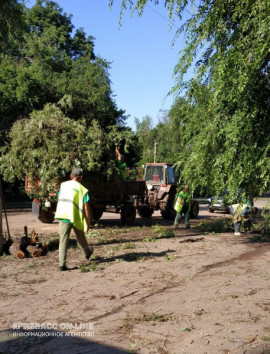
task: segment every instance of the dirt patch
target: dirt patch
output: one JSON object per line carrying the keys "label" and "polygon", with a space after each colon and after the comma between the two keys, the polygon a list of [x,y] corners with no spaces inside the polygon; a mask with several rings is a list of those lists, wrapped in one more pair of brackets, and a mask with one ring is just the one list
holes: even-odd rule
{"label": "dirt patch", "polygon": [[[151,220],[137,219],[134,228],[122,228],[118,219],[102,218],[102,225],[89,232],[89,244],[94,244],[94,253],[91,260],[86,262],[73,240],[68,251],[68,265],[71,270],[66,272],[58,272],[58,222],[49,225],[41,224],[29,213],[9,215],[10,229],[13,237],[20,237],[26,224],[30,232],[33,227],[42,240],[50,244],[49,253],[43,257],[18,260],[11,257],[1,257],[0,324],[0,353],[201,353],[270,353],[270,326],[269,322],[270,302],[270,243],[251,243],[254,236],[248,232],[238,238],[231,232],[216,234],[203,234],[196,229],[197,222],[210,216],[206,213],[202,213],[199,220],[191,220],[192,229],[186,230],[183,223],[177,231],[173,230],[172,222],[166,222],[156,215]],[[25,328],[12,329],[24,324]],[[221,216],[215,213],[212,218]],[[40,324],[46,327],[40,329]]]}

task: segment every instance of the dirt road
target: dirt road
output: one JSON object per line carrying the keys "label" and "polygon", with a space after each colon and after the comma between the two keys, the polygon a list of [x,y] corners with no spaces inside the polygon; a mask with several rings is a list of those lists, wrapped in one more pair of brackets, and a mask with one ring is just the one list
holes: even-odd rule
{"label": "dirt road", "polygon": [[189,354],[214,353],[248,353],[253,354],[270,353],[270,291],[269,287],[270,273],[270,245],[266,237],[263,243],[255,243],[256,235],[248,233],[236,238],[233,233],[203,234],[195,228],[198,221],[225,216],[217,213],[209,215],[206,208],[202,205],[199,219],[191,221],[192,230],[185,230],[183,223],[179,230],[173,231],[171,222],[164,222],[157,212],[151,220],[137,218],[134,228],[121,228],[119,216],[113,220],[106,213],[101,220],[101,226],[90,231],[88,241],[94,245],[94,257],[86,263],[72,241],[68,254],[68,265],[71,270],[66,272],[58,272],[57,232],[59,223],[42,224],[28,212],[7,213],[12,235],[21,235],[25,224],[30,232],[34,228],[41,238],[51,242],[50,252],[44,257],[17,260],[12,257],[1,257],[0,322],[0,353],[185,353]]}
{"label": "dirt road", "polygon": [[[42,235],[58,233],[58,221],[55,221],[51,224],[45,224],[39,221],[38,218],[31,213],[31,209],[8,209],[7,212],[8,227],[9,227],[11,235],[22,235],[24,230],[24,226],[28,226],[28,231],[30,232],[34,229],[37,233]],[[166,221],[161,218],[159,211],[155,211],[151,219],[145,219],[141,218],[137,215],[134,226],[141,226],[146,225],[150,226],[158,223],[161,225],[172,225],[172,221]],[[115,226],[120,227],[121,225],[120,218],[120,214],[108,213],[104,213],[100,220],[100,224],[109,227]],[[218,217],[222,216],[226,217],[227,215],[219,212],[215,212],[214,214],[208,212],[206,204],[201,204],[200,209],[199,216],[197,220],[202,220],[211,217]],[[255,200],[255,206],[261,209],[265,206],[269,199],[263,198]],[[3,229],[4,233],[7,233],[7,226],[6,222],[5,215],[3,215]]]}

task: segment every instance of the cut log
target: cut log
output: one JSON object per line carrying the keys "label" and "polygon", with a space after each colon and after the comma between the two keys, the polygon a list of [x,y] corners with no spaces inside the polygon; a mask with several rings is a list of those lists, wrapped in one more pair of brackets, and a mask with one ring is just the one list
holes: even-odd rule
{"label": "cut log", "polygon": [[29,256],[35,257],[39,257],[41,254],[41,250],[40,250],[34,245],[29,245],[27,248],[27,250],[29,254]]}
{"label": "cut log", "polygon": [[21,237],[20,241],[14,241],[9,248],[9,253],[18,259],[22,259],[26,257],[39,257],[48,253],[48,246],[46,243],[42,244],[42,243],[38,241],[38,237],[34,230],[32,231],[31,238],[27,236],[27,226],[25,226],[24,229],[24,235],[25,236]]}
{"label": "cut log", "polygon": [[15,258],[20,259],[24,259],[25,257],[25,253],[21,251],[19,251],[15,254]]}
{"label": "cut log", "polygon": [[37,242],[38,242],[38,238],[37,234],[36,234],[34,229],[33,228],[31,236],[31,240],[30,243],[33,244]]}
{"label": "cut log", "polygon": [[48,250],[48,246],[45,242],[43,246],[42,244],[41,251],[42,249],[42,255],[41,253],[42,256],[47,254]]}
{"label": "cut log", "polygon": [[42,254],[42,250],[41,249],[37,249],[32,253],[32,257],[36,258],[34,257],[40,257]]}
{"label": "cut log", "polygon": [[9,248],[9,250],[10,254],[14,256],[14,257],[18,259],[22,259],[25,258],[25,254],[21,249],[21,242],[16,241],[14,242],[13,242]]}

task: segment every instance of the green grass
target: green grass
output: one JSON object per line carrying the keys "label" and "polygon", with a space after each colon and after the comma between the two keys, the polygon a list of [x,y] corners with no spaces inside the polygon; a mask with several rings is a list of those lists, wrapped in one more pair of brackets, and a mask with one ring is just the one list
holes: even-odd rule
{"label": "green grass", "polygon": [[220,218],[213,221],[207,222],[209,221],[202,221],[197,224],[196,228],[205,233],[211,233],[218,234],[224,232],[228,232],[233,230],[232,225],[230,218]]}
{"label": "green grass", "polygon": [[159,225],[153,225],[152,227],[154,231],[157,235],[156,237],[159,238],[174,238],[175,236],[174,231],[166,228],[166,227]]}
{"label": "green grass", "polygon": [[132,242],[127,242],[127,243],[123,245],[123,249],[135,249],[136,247],[134,243]]}
{"label": "green grass", "polygon": [[33,262],[32,262],[23,268],[25,269],[23,270],[27,270],[32,268],[35,267],[35,263]]}
{"label": "green grass", "polygon": [[84,264],[80,266],[79,267],[81,273],[84,273],[92,271],[95,272],[99,271],[99,270],[98,266],[96,262],[92,262],[92,264],[88,266]]}
{"label": "green grass", "polygon": [[147,314],[145,314],[141,315],[140,317],[136,317],[134,320],[142,322],[145,321],[162,322],[166,322],[172,319],[172,315],[170,314],[159,314],[155,312]]}

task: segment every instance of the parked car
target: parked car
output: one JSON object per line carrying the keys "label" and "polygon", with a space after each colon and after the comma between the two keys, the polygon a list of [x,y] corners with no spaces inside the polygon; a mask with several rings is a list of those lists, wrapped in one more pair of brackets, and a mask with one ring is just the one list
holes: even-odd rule
{"label": "parked car", "polygon": [[[226,213],[230,213],[229,206],[238,202],[239,197],[238,197],[233,200],[232,201],[229,197],[229,193],[227,189],[225,189],[223,193],[219,196],[215,196],[208,198],[208,211],[212,213],[215,211],[220,211]],[[240,194],[240,190],[239,189],[238,194]]]}

